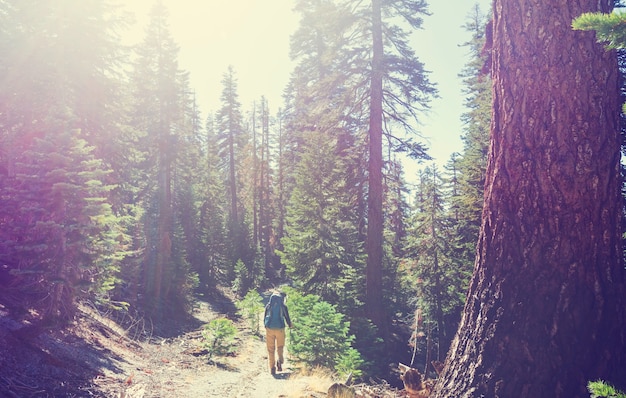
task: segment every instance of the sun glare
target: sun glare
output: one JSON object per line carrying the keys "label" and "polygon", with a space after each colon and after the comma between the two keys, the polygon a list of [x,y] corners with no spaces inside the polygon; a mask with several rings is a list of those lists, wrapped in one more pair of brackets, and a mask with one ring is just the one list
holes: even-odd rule
{"label": "sun glare", "polygon": [[[171,33],[180,48],[179,61],[180,68],[190,72],[191,82],[203,112],[215,111],[219,105],[220,82],[229,65],[233,66],[238,77],[240,99],[244,107],[263,96],[269,99],[271,109],[277,110],[282,100],[282,92],[287,83],[291,69],[289,54],[289,38],[297,26],[297,16],[292,12],[293,0],[212,0],[200,2],[193,0],[162,0],[168,10]],[[142,41],[154,0],[136,0],[123,5],[126,9],[134,14],[137,22],[124,39],[130,43],[137,43]]]}

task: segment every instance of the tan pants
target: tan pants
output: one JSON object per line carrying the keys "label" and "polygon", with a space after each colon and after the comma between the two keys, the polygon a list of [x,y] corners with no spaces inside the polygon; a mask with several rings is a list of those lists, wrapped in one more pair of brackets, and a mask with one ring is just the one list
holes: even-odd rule
{"label": "tan pants", "polygon": [[285,342],[285,329],[272,329],[266,328],[266,342],[268,353],[268,361],[270,369],[276,367],[276,363],[275,350],[278,354],[278,361],[282,364],[284,361],[283,355]]}

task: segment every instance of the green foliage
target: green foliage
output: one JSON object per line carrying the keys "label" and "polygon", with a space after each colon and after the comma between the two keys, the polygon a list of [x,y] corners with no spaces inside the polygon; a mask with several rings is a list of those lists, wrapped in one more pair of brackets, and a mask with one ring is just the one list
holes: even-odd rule
{"label": "green foliage", "polygon": [[[458,256],[460,254],[453,245],[455,237],[451,225],[452,218],[446,206],[449,196],[443,179],[436,166],[425,168],[420,174],[420,178],[406,249],[409,256],[403,265],[410,275],[409,282],[415,290],[418,307],[425,319],[431,323],[427,333],[429,339],[437,339],[439,349],[436,358],[440,360],[444,357],[457,324],[464,303],[465,295],[472,269],[464,264]],[[426,348],[426,363],[431,359],[431,345]],[[453,322],[446,322],[451,318]]]}
{"label": "green foliage", "polygon": [[245,290],[245,288],[248,284],[248,271],[247,267],[242,259],[238,259],[235,264],[234,269],[234,279],[232,283],[232,287],[236,292],[240,293]]}
{"label": "green foliage", "polygon": [[362,374],[361,368],[363,361],[358,351],[351,346],[355,337],[349,334],[349,322],[345,321],[343,314],[337,312],[335,306],[321,300],[317,295],[300,295],[292,289],[286,289],[289,299],[289,309],[294,328],[290,333],[289,351],[296,361],[309,368],[322,367],[336,371],[343,376],[351,372],[356,378]]}
{"label": "green foliage", "polygon": [[281,241],[283,248],[279,253],[289,278],[295,281],[296,287],[304,293],[318,295],[323,299],[334,304],[338,304],[344,310],[357,308],[360,304],[358,287],[363,285],[362,280],[364,261],[362,244],[359,240],[358,229],[358,216],[353,205],[356,195],[351,187],[346,186],[345,178],[348,168],[348,160],[337,154],[337,139],[318,132],[303,135],[307,140],[300,162],[296,168],[295,183],[286,216],[285,235]]}
{"label": "green foliage", "polygon": [[132,166],[137,171],[130,182],[133,186],[132,191],[142,192],[137,197],[143,210],[141,220],[145,239],[142,249],[143,258],[139,265],[143,268],[136,273],[143,275],[141,285],[146,311],[158,321],[183,314],[190,308],[192,290],[198,285],[198,275],[190,261],[202,261],[197,252],[200,235],[195,221],[198,217],[196,190],[201,183],[194,169],[201,159],[198,115],[190,106],[191,100],[187,73],[179,69],[177,59],[179,50],[169,30],[167,10],[162,3],[158,2],[152,7],[144,41],[137,47],[137,57],[131,76],[132,105],[130,109],[130,123],[133,129],[133,147],[140,156]]}
{"label": "green foliage", "polygon": [[208,360],[210,360],[213,355],[225,355],[233,352],[236,346],[236,342],[237,330],[234,324],[231,320],[224,318],[217,318],[209,322],[204,328],[202,335],[204,339],[203,346],[208,352]]}
{"label": "green foliage", "polygon": [[236,302],[235,304],[238,310],[238,314],[247,321],[249,327],[255,334],[259,334],[260,330],[260,314],[263,313],[264,309],[262,298],[256,290],[250,290],[242,300]]}
{"label": "green foliage", "polygon": [[622,392],[617,390],[612,386],[603,381],[600,380],[596,381],[590,381],[587,386],[592,398],[626,398],[626,394]]}
{"label": "green foliage", "polygon": [[619,12],[615,12],[607,14],[597,12],[595,13],[584,13],[572,21],[572,28],[576,30],[585,30],[583,31],[595,30],[598,42],[603,42],[608,49],[618,49],[626,47],[626,14]]}
{"label": "green foliage", "polygon": [[398,359],[396,358],[391,358],[394,354],[388,351],[385,346],[383,339],[379,337],[379,333],[377,328],[368,318],[356,318],[351,321],[350,329],[356,338],[352,345],[362,356],[364,361],[361,367],[365,376],[374,375],[379,375],[384,374],[387,370],[387,364]]}
{"label": "green foliage", "polygon": [[105,184],[109,173],[100,160],[94,157],[92,147],[88,146],[78,130],[69,132],[51,133],[35,140],[30,149],[19,156],[16,163],[16,178],[10,181],[9,195],[4,197],[0,218],[11,228],[3,228],[0,234],[0,260],[9,265],[10,271],[28,295],[41,295],[40,302],[46,315],[53,317],[70,318],[73,312],[76,299],[88,297],[106,301],[106,296],[116,283],[120,262],[128,253],[127,248],[128,238],[123,232],[107,198],[108,194],[113,187]]}
{"label": "green foliage", "polygon": [[352,374],[353,377],[358,378],[362,376],[362,372],[361,367],[363,366],[364,362],[361,355],[358,350],[352,348],[348,348],[339,356],[337,362],[335,366],[335,370],[341,379],[345,379],[348,375]]}

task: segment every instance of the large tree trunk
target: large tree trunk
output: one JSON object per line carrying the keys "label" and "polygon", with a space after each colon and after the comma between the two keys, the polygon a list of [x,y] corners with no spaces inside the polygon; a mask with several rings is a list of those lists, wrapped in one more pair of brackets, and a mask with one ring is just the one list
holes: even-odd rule
{"label": "large tree trunk", "polygon": [[372,24],[373,46],[371,87],[370,102],[369,143],[368,184],[368,220],[366,244],[367,259],[366,270],[366,307],[367,315],[376,326],[384,333],[385,327],[382,294],[383,231],[383,217],[382,213],[383,201],[382,176],[382,109],[383,89],[382,85],[383,69],[383,51],[382,20],[381,0],[372,0]]}
{"label": "large tree trunk", "polygon": [[621,213],[619,164],[620,158],[618,73],[615,54],[606,51],[594,41],[593,34],[571,31],[572,18],[589,11],[610,11],[609,0],[494,0],[492,65],[494,97],[491,132],[491,145],[485,190],[485,203],[475,269],[462,320],[433,397],[588,397],[585,386],[590,379],[603,378],[617,383],[624,381],[624,282],[620,225]]}

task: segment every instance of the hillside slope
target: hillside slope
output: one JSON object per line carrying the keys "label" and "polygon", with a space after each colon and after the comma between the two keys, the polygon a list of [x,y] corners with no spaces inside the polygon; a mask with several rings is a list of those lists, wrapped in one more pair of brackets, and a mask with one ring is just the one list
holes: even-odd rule
{"label": "hillside slope", "polygon": [[[152,337],[145,339],[147,326],[124,328],[88,307],[82,305],[74,323],[62,329],[34,327],[24,315],[18,320],[0,303],[0,311],[0,397],[53,397],[140,398],[237,397],[241,398],[278,397],[324,397],[333,380],[327,376],[304,376],[296,374],[287,362],[283,372],[273,377],[268,370],[265,344],[259,336],[254,336],[239,323],[238,349],[235,355],[215,358],[210,363],[202,350],[202,325],[219,316],[233,316],[232,311],[220,303],[211,304],[200,300],[194,314],[194,323],[181,326],[182,332],[171,338]],[[406,396],[404,391],[387,390],[383,392],[379,388],[376,394],[358,394],[364,397],[391,397]],[[144,339],[135,338],[140,328]]]}

